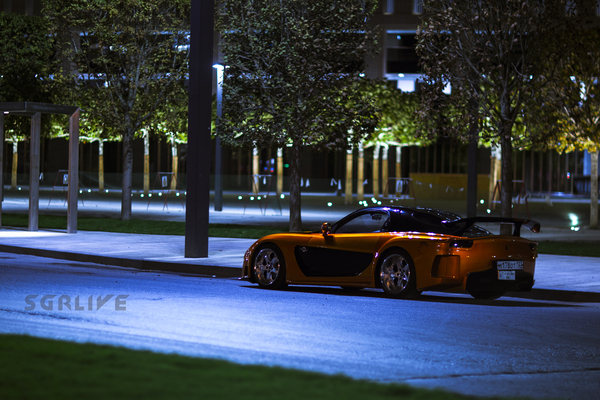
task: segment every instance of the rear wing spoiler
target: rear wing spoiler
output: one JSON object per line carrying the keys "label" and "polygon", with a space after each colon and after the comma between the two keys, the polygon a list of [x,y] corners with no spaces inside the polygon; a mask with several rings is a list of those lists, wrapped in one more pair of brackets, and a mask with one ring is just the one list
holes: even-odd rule
{"label": "rear wing spoiler", "polygon": [[512,218],[492,217],[475,217],[471,218],[466,218],[453,221],[441,222],[451,230],[455,229],[453,235],[461,236],[473,225],[477,223],[491,222],[502,223],[509,223],[514,225],[513,237],[514,236],[520,237],[521,226],[523,226],[535,233],[540,233],[540,223],[536,221]]}

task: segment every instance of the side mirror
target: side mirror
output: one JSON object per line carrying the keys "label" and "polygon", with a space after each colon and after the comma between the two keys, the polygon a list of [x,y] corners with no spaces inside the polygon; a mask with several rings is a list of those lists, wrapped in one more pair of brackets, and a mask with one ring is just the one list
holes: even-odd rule
{"label": "side mirror", "polygon": [[321,229],[322,234],[325,238],[328,235],[331,229],[331,225],[328,223],[326,222],[322,224]]}

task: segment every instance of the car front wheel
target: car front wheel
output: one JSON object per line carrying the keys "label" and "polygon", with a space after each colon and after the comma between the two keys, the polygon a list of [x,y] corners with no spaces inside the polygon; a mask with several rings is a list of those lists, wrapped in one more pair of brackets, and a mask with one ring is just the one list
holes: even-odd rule
{"label": "car front wheel", "polygon": [[406,252],[400,249],[396,249],[384,254],[379,270],[379,277],[381,286],[386,294],[392,297],[399,298],[405,297],[412,292],[415,287],[416,281],[416,276],[414,266],[411,258]]}
{"label": "car front wheel", "polygon": [[255,254],[253,265],[253,272],[255,280],[261,288],[276,289],[283,289],[286,285],[285,277],[286,273],[285,262],[280,250],[275,244],[268,244],[260,247]]}

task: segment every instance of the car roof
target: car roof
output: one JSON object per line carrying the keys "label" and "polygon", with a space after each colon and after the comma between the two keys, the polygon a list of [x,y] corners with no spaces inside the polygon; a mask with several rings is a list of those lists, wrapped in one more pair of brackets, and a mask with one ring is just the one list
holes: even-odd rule
{"label": "car roof", "polygon": [[416,207],[392,206],[373,206],[357,210],[353,212],[336,223],[338,225],[358,215],[375,212],[384,212],[390,214],[390,220],[386,225],[386,231],[401,231],[428,232],[444,234],[452,234],[452,230],[441,221],[455,221],[461,219],[459,215],[445,211],[436,209]]}

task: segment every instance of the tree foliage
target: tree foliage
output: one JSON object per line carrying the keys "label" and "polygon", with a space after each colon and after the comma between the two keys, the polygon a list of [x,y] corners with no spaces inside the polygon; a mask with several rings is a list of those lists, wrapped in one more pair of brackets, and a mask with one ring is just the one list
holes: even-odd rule
{"label": "tree foliage", "polygon": [[[48,25],[42,17],[31,16],[15,13],[8,14],[0,13],[0,102],[53,102],[54,98],[50,76],[52,72],[54,42],[48,34]],[[5,132],[14,140],[22,140],[29,135],[29,120],[22,117],[12,117],[8,116],[5,120]],[[48,118],[44,118],[44,125],[48,126]]]}
{"label": "tree foliage", "polygon": [[[428,135],[443,135],[466,138],[473,124],[477,124],[484,139],[501,148],[503,182],[512,182],[512,148],[516,141],[521,144],[542,142],[548,138],[543,130],[529,129],[546,106],[542,93],[544,88],[558,78],[558,64],[565,46],[557,39],[557,33],[568,29],[578,21],[572,15],[571,2],[564,0],[464,0],[459,2],[450,0],[431,0],[424,3],[426,16],[418,34],[418,50],[426,78],[424,84],[422,117],[429,126],[427,131]],[[507,217],[511,215],[512,185],[501,185],[502,216]],[[446,116],[448,107],[458,107],[460,112],[452,113],[455,123],[447,124],[436,116]],[[451,84],[451,95],[446,95],[441,90]],[[522,129],[515,129],[522,122]]]}
{"label": "tree foliage", "polygon": [[190,23],[190,0],[120,0],[116,1],[100,0],[46,0],[44,13],[50,22],[54,33],[61,41],[62,57],[70,62],[73,69],[64,71],[63,77],[73,89],[78,105],[93,118],[99,118],[106,125],[120,133],[123,144],[122,220],[131,218],[132,142],[135,134],[149,122],[158,108],[168,100],[179,85],[183,85],[188,68],[188,39]]}
{"label": "tree foliage", "polygon": [[421,129],[421,122],[417,114],[420,107],[420,96],[414,92],[404,92],[396,88],[394,81],[375,81],[370,83],[365,90],[370,95],[375,99],[378,110],[377,116],[379,121],[373,139],[378,140],[384,139],[387,142],[399,145],[414,145],[418,143],[423,142],[423,138],[416,138]]}
{"label": "tree foliage", "polygon": [[600,141],[600,85],[598,81],[600,74],[600,30],[596,28],[580,29],[573,35],[569,53],[561,64],[561,79],[553,84],[550,89],[548,95],[553,101],[554,116],[556,120],[556,130],[558,134],[553,141],[553,146],[560,151],[587,150],[592,152],[597,151]]}
{"label": "tree foliage", "polygon": [[225,144],[262,147],[270,145],[290,146],[292,150],[290,200],[290,230],[301,230],[300,207],[300,173],[301,151],[304,146],[328,149],[345,149],[353,143],[357,143],[373,131],[377,123],[374,101],[363,93],[361,81],[365,56],[374,53],[376,36],[368,22],[377,4],[372,0],[320,0],[306,1],[284,0],[226,0],[220,10],[223,14],[217,24],[223,40],[221,48],[225,68],[223,88],[223,116],[218,122],[218,134]]}

